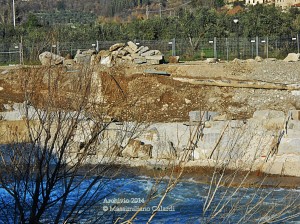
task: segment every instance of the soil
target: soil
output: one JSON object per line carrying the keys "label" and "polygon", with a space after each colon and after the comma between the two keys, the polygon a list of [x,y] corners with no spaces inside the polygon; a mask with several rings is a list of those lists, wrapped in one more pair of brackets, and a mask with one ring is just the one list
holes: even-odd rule
{"label": "soil", "polygon": [[[130,66],[119,69],[123,72],[114,75],[115,80],[120,83],[124,91],[125,100],[115,101],[112,111],[112,115],[122,120],[121,111],[131,111],[133,117],[142,116],[144,120],[165,122],[176,121],[187,121],[189,112],[194,110],[209,111],[216,111],[222,114],[226,114],[233,119],[245,119],[250,118],[255,110],[273,109],[286,112],[289,110],[300,108],[300,97],[293,95],[291,91],[287,90],[274,89],[244,88],[198,85],[183,82],[172,79],[175,78],[184,78],[216,80],[244,80],[254,82],[264,82],[274,84],[281,84],[285,85],[298,84],[300,80],[300,62],[289,63],[282,61],[264,60],[263,62],[249,61],[236,61],[211,64],[202,61],[196,62],[188,62],[177,64],[171,64],[152,66]],[[149,69],[160,71],[168,72],[170,76],[148,74],[144,72]],[[112,103],[111,94],[105,94],[108,103]],[[115,93],[119,91],[115,89],[111,92]],[[112,84],[107,88],[114,88]]]}
{"label": "soil", "polygon": [[[250,118],[255,110],[272,109],[286,112],[292,109],[300,109],[300,97],[293,95],[290,90],[252,88],[240,88],[228,86],[212,86],[192,84],[172,79],[175,78],[185,78],[215,80],[233,80],[237,81],[242,80],[258,82],[264,82],[280,84],[298,84],[300,81],[300,62],[288,63],[280,60],[275,61],[267,59],[261,62],[236,60],[231,62],[220,62],[212,64],[201,61],[174,64],[152,65],[119,65],[112,68],[98,68],[98,72],[102,80],[102,87],[105,100],[105,107],[108,108],[108,114],[119,120],[140,120],[154,122],[163,122],[188,121],[189,117],[189,112],[194,110],[209,111],[216,111],[233,119],[245,119]],[[0,92],[0,110],[4,110],[3,104],[7,103],[24,101],[24,94],[22,90],[21,80],[16,68],[4,67],[0,67],[0,87],[4,88]],[[153,74],[148,74],[145,70],[154,70],[166,72],[171,76]],[[67,82],[73,82],[66,78],[61,81],[66,83],[62,86],[68,86]]]}

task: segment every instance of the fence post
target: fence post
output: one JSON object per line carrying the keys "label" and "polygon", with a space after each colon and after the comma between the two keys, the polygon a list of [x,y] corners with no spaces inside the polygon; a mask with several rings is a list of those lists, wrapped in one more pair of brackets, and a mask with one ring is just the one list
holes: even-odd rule
{"label": "fence post", "polygon": [[172,40],[172,56],[176,56],[176,40],[174,37]]}
{"label": "fence post", "polygon": [[57,40],[56,47],[57,53],[56,51],[57,55],[60,55],[59,42]]}
{"label": "fence post", "polygon": [[214,44],[214,58],[217,59],[217,39],[218,38],[214,37],[214,42],[213,40]]}
{"label": "fence post", "polygon": [[269,41],[267,36],[266,38],[266,56],[268,59],[269,55]]}
{"label": "fence post", "polygon": [[226,38],[226,43],[225,41],[226,45],[226,56],[228,62],[229,60],[229,45],[228,38]]}
{"label": "fence post", "polygon": [[297,32],[297,52],[299,55],[299,49],[300,51],[299,47],[300,49],[299,42],[299,34]]}
{"label": "fence post", "polygon": [[259,52],[259,48],[258,50],[259,46],[259,41],[258,43],[259,40],[257,35],[256,38],[256,56],[258,56]]}
{"label": "fence post", "polygon": [[97,39],[96,44],[96,51],[99,52],[99,41]]}
{"label": "fence post", "polygon": [[23,53],[23,43],[22,38],[21,36],[21,40],[19,44],[19,50],[20,64],[23,65],[24,64],[24,60],[23,56],[24,58]]}

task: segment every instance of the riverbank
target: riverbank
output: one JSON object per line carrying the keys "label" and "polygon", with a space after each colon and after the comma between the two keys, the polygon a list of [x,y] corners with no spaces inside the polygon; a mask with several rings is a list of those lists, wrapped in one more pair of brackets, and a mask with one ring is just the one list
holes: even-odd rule
{"label": "riverbank", "polygon": [[[217,170],[212,167],[185,167],[183,168],[178,166],[161,168],[161,167],[149,167],[140,166],[134,167],[126,165],[112,165],[111,170],[111,174],[115,174],[117,173],[116,177],[128,177],[133,178],[138,177],[153,178],[157,180],[170,179],[170,178],[174,179],[178,178],[178,182],[189,182],[205,184],[211,184],[212,177],[215,171],[215,175],[219,176],[223,173],[221,170]],[[227,169],[222,177],[221,186],[231,187],[254,188],[279,188],[296,189],[300,189],[300,177],[273,175],[265,173],[258,171],[249,172],[245,171],[239,171]]]}

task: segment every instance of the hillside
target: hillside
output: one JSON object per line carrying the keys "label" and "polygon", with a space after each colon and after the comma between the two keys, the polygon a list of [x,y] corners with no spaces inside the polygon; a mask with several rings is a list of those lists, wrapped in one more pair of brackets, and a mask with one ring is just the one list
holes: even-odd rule
{"label": "hillside", "polygon": [[[192,3],[192,1],[182,0],[174,0],[170,1],[164,0],[126,0],[122,1],[114,0],[110,1],[104,0],[86,0],[83,5],[81,0],[49,0],[45,1],[35,0],[15,0],[16,18],[17,23],[23,23],[27,18],[29,13],[42,13],[65,12],[69,13],[74,12],[90,13],[96,17],[99,16],[110,17],[119,16],[124,19],[128,18],[134,14],[136,16],[139,14],[146,14],[146,6],[148,6],[149,14],[152,15],[160,15],[160,9],[162,14],[168,14],[177,9],[182,5],[187,6],[187,3]],[[0,11],[0,24],[11,24],[12,20],[12,1],[6,0],[1,0],[0,3],[1,6]]]}

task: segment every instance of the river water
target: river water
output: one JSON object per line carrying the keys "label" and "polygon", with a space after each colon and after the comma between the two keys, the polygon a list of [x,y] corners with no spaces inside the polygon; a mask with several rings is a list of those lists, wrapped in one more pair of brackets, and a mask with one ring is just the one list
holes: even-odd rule
{"label": "river water", "polygon": [[[157,207],[161,196],[151,201],[144,206],[143,211],[140,212],[133,221],[133,223],[146,223],[153,211],[160,210],[153,219],[152,223],[236,223],[261,223],[269,219],[274,215],[283,213],[282,217],[287,217],[293,215],[297,215],[293,219],[286,221],[278,220],[274,223],[300,223],[300,201],[299,196],[300,190],[294,189],[279,189],[267,188],[263,189],[251,188],[227,188],[223,187],[217,190],[212,201],[206,212],[203,212],[205,203],[210,187],[206,184],[197,183],[192,179],[187,179],[179,182],[172,191],[168,193],[161,206]],[[81,216],[74,223],[94,223],[111,223],[119,218],[119,222],[129,219],[142,204],[148,200],[149,192],[157,190],[160,196],[168,183],[169,179],[159,180],[144,176],[137,177],[120,177],[112,179],[106,179],[99,195],[99,200],[91,210],[83,212]],[[81,192],[76,190],[71,196],[67,203],[73,203]],[[5,200],[11,200],[4,190],[0,188],[0,197]],[[52,223],[48,213],[48,219],[45,215],[44,223]],[[6,223],[1,215],[5,214],[0,209],[0,216],[2,223]],[[289,204],[293,208],[286,208]],[[56,193],[60,193],[58,188]],[[212,218],[213,214],[218,214]],[[217,209],[223,207],[222,209]]]}

